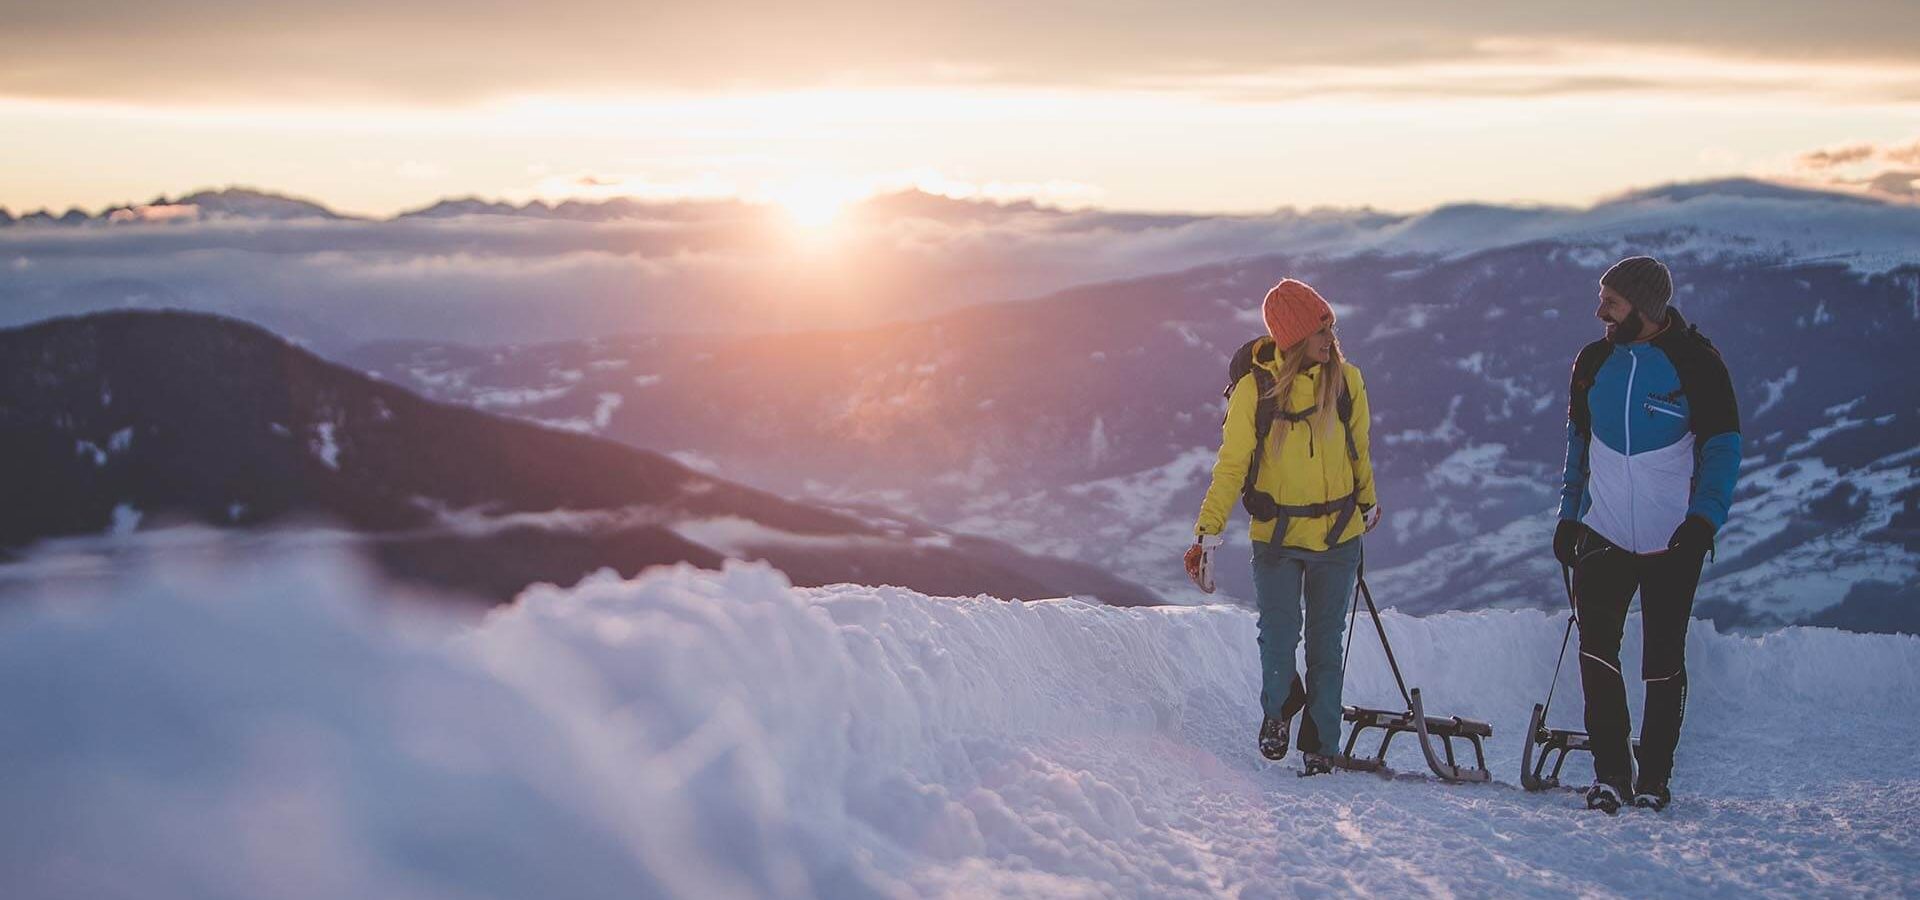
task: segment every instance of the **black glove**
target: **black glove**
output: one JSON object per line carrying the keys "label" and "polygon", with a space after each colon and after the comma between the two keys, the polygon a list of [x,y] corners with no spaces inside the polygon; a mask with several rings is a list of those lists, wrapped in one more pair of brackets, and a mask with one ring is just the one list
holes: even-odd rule
{"label": "black glove", "polygon": [[1711,522],[1697,515],[1689,515],[1675,531],[1669,541],[1668,550],[1693,556],[1704,557],[1713,547],[1716,528]]}
{"label": "black glove", "polygon": [[1584,533],[1585,525],[1575,520],[1561,519],[1557,525],[1553,539],[1553,553],[1562,565],[1571,568],[1575,565],[1578,544]]}

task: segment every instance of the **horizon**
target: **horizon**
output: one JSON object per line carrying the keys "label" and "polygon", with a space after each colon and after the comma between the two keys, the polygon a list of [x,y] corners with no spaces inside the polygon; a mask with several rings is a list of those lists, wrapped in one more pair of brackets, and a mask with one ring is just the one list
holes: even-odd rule
{"label": "horizon", "polygon": [[[869,203],[916,196],[959,203],[989,205],[1002,208],[1029,205],[1037,211],[1188,216],[1196,218],[1252,218],[1282,214],[1367,213],[1412,218],[1451,208],[1479,206],[1544,211],[1579,212],[1677,188],[1755,183],[1813,194],[1830,194],[1843,199],[1862,199],[1899,206],[1920,205],[1920,191],[1911,196],[1875,192],[1862,187],[1787,176],[1770,177],[1741,174],[1725,174],[1694,179],[1623,185],[1584,202],[1495,201],[1473,198],[1448,199],[1422,207],[1392,208],[1368,203],[1300,205],[1289,204],[1245,210],[1189,208],[1152,209],[1056,201],[1029,195],[992,196],[962,192],[946,193],[937,188],[915,184],[882,187],[869,192],[833,198],[834,214]],[[622,203],[652,208],[707,204],[737,204],[751,208],[796,212],[807,207],[778,197],[717,196],[654,196],[612,193],[541,196],[523,198],[475,193],[450,193],[388,211],[373,212],[346,208],[324,197],[244,183],[231,182],[156,193],[143,200],[125,198],[101,204],[58,203],[34,207],[13,205],[0,198],[0,211],[19,219],[42,214],[57,217],[77,210],[93,219],[122,210],[178,205],[195,196],[241,194],[313,205],[349,221],[384,222],[420,214],[445,204],[476,203],[515,209],[555,209],[571,204],[593,207]],[[179,224],[178,219],[140,219],[128,224]],[[801,224],[826,225],[827,220]]]}

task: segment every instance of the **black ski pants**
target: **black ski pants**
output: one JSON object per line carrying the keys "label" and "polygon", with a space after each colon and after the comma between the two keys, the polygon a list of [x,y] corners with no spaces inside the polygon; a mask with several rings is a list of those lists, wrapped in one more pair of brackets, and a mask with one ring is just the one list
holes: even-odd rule
{"label": "black ski pants", "polygon": [[[1613,784],[1631,783],[1637,756],[1640,785],[1665,784],[1670,776],[1686,702],[1685,644],[1692,606],[1704,558],[1675,551],[1634,555],[1588,530],[1580,543],[1573,577],[1575,605],[1580,634],[1580,668],[1585,698],[1585,724],[1590,737],[1596,778]],[[1641,737],[1637,752],[1631,748],[1631,724],[1619,654],[1630,601],[1637,591],[1642,599],[1642,679],[1647,683]]]}

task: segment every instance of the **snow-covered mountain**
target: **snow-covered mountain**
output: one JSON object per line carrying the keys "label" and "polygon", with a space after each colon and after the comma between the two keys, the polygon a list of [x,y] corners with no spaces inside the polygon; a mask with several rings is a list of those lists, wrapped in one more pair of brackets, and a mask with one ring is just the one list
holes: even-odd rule
{"label": "snow-covered mountain", "polygon": [[992,540],[937,531],[901,517],[832,510],[790,501],[697,471],[653,452],[438,403],[324,360],[252,325],[200,314],[124,312],[53,321],[0,333],[0,442],[8,450],[0,474],[0,559],[34,542],[187,521],[247,529],[283,527],[319,516],[369,543],[383,567],[411,579],[504,601],[536,580],[568,583],[601,566],[628,572],[679,561],[712,566],[729,557],[770,559],[803,583],[891,583],[948,593],[988,592],[1022,598],[1088,594],[1119,604],[1155,602],[1150,593],[1083,564],[1034,557]]}
{"label": "snow-covered mountain", "polygon": [[[1794,628],[1754,639],[1694,629],[1687,652],[1693,690],[1669,810],[1602,816],[1566,792],[1530,794],[1515,788],[1523,724],[1548,687],[1565,614],[1504,610],[1384,619],[1402,665],[1431,702],[1494,724],[1489,756],[1500,784],[1461,786],[1347,773],[1304,779],[1256,754],[1258,668],[1252,614],[1232,607],[1120,609],[1068,601],[1019,604],[864,587],[796,588],[765,566],[656,570],[631,582],[604,573],[571,589],[535,588],[481,620],[402,615],[383,586],[338,559],[225,550],[145,552],[136,539],[114,566],[47,557],[35,577],[0,582],[0,703],[5,709],[7,823],[0,858],[10,895],[35,898],[378,897],[720,898],[1389,896],[1802,897],[1911,896],[1920,891],[1920,781],[1908,757],[1919,734],[1920,638]],[[1347,671],[1347,699],[1377,704],[1398,698],[1371,634],[1360,635]],[[1553,702],[1556,725],[1580,722],[1581,696],[1570,668]],[[1389,758],[1404,773],[1424,770],[1403,742]],[[1587,760],[1575,757],[1566,777],[1587,778]]]}
{"label": "snow-covered mountain", "polygon": [[76,207],[57,217],[47,210],[39,210],[16,219],[0,208],[0,226],[16,224],[77,226],[98,223],[115,225],[237,221],[284,222],[307,220],[339,220],[347,218],[317,202],[249,188],[231,187],[217,190],[201,190],[171,200],[163,194],[146,202],[110,206],[92,215]]}
{"label": "snow-covered mountain", "polygon": [[[1285,274],[1309,279],[1340,307],[1344,345],[1368,376],[1387,525],[1368,545],[1384,601],[1415,611],[1565,603],[1545,547],[1561,455],[1567,371],[1576,350],[1600,332],[1591,315],[1598,276],[1614,258],[1647,251],[1668,259],[1680,285],[1675,304],[1721,347],[1736,380],[1749,448],[1742,489],[1696,610],[1727,627],[1765,628],[1795,622],[1915,630],[1920,567],[1915,448],[1920,445],[1920,398],[1905,362],[1920,330],[1920,209],[1740,181],[1639,193],[1584,211],[1456,207],[1383,226],[1363,245],[1326,242],[1309,249],[1070,290],[1041,300],[980,306],[918,322],[856,331],[730,337],[649,335],[491,348],[425,343],[373,345],[349,357],[357,364],[442,398],[577,427],[672,454],[750,483],[842,502],[865,501],[1102,566],[1176,597],[1187,591],[1175,560],[1187,538],[1216,444],[1226,356],[1261,328],[1255,306],[1266,287]],[[1248,596],[1242,563],[1227,561],[1227,590]],[[598,415],[607,395],[621,397],[617,413]]]}

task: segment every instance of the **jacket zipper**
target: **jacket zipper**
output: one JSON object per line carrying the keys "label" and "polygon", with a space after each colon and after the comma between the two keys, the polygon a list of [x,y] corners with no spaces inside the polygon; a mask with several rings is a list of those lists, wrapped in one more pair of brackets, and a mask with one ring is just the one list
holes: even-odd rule
{"label": "jacket zipper", "polygon": [[1631,398],[1634,394],[1634,383],[1637,372],[1638,357],[1633,348],[1629,346],[1630,370],[1625,395],[1627,399],[1623,411],[1625,450],[1623,454],[1629,504],[1629,538],[1636,552],[1640,545],[1637,534],[1637,519],[1635,513],[1635,491],[1633,483],[1633,469],[1631,434]]}
{"label": "jacket zipper", "polygon": [[1683,414],[1662,408],[1649,402],[1643,404],[1646,410],[1650,413],[1659,413],[1678,418],[1686,418]]}

